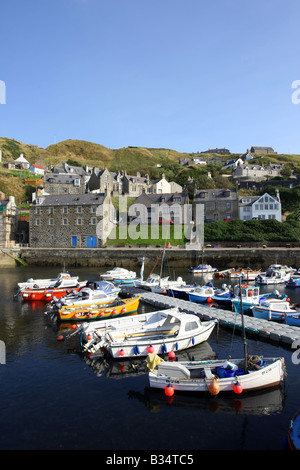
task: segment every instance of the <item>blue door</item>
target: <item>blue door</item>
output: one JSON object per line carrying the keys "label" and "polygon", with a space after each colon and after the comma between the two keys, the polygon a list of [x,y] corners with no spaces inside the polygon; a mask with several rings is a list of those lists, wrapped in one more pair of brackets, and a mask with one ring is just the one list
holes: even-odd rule
{"label": "blue door", "polygon": [[91,236],[86,238],[86,247],[91,248],[97,248],[97,237]]}
{"label": "blue door", "polygon": [[77,236],[72,236],[72,245],[73,247],[77,246]]}

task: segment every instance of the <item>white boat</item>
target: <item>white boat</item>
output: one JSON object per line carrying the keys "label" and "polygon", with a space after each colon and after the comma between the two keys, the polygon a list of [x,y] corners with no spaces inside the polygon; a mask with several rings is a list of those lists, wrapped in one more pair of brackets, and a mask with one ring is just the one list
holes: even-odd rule
{"label": "white boat", "polygon": [[208,274],[213,273],[217,271],[217,268],[215,268],[208,264],[200,264],[196,267],[193,267],[189,268],[189,272],[195,274]]}
{"label": "white boat", "polygon": [[[258,305],[252,306],[252,312],[254,317],[274,321],[280,321],[284,322],[298,326],[300,325],[299,319],[300,311],[300,307],[291,304],[289,300],[266,299]],[[292,319],[294,321],[292,324]]]}
{"label": "white boat", "polygon": [[111,281],[116,279],[120,280],[135,279],[136,277],[136,272],[128,270],[124,268],[119,267],[115,267],[111,270],[109,270],[102,274],[100,274],[100,277],[104,280],[109,280]]}
{"label": "white boat", "polygon": [[283,284],[290,279],[291,273],[283,270],[273,269],[269,269],[271,270],[267,270],[265,273],[259,274],[255,279],[256,284],[269,285]]}
{"label": "white boat", "polygon": [[248,364],[246,369],[244,359],[230,360],[229,367],[226,360],[197,361],[175,362],[165,361],[149,355],[148,364],[150,371],[148,375],[150,388],[163,389],[166,395],[171,395],[175,392],[188,392],[197,393],[201,392],[215,396],[219,394],[231,393],[242,394],[247,392],[261,390],[273,387],[278,387],[284,382],[285,373],[284,358],[258,358],[258,364]]}
{"label": "white boat", "polygon": [[186,281],[183,281],[182,277],[179,277],[175,280],[170,280],[169,277],[164,277],[166,278],[161,278],[158,284],[152,285],[150,288],[152,292],[166,294],[168,288],[169,289],[186,285]]}
{"label": "white boat", "polygon": [[52,288],[57,287],[61,285],[64,287],[70,287],[74,286],[78,282],[79,276],[72,276],[67,272],[60,272],[56,278],[44,279],[37,279],[29,278],[27,281],[19,283],[18,284],[19,289],[45,288]]}
{"label": "white boat", "polygon": [[168,353],[172,351],[178,351],[192,347],[207,340],[212,332],[216,324],[215,320],[201,322],[200,318],[196,315],[179,312],[177,308],[172,308],[166,310],[126,317],[109,321],[102,321],[100,326],[93,326],[89,324],[83,327],[84,332],[82,336],[82,342],[86,341],[83,347],[83,350],[92,354],[103,348],[114,358],[146,356],[151,352],[158,354]]}
{"label": "white boat", "polygon": [[118,296],[120,289],[114,286],[112,283],[104,281],[101,282],[95,281],[88,282],[86,287],[82,288],[78,293],[70,294],[60,298],[59,300],[54,300],[52,303],[52,307],[62,309],[69,308],[93,307],[98,305],[107,304],[114,302]]}

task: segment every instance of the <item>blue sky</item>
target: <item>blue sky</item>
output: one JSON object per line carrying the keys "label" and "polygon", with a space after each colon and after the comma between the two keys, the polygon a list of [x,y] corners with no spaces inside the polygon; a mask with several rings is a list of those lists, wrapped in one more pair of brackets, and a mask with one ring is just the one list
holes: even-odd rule
{"label": "blue sky", "polygon": [[300,0],[253,0],[249,3],[238,0],[12,0],[1,3],[1,56],[0,79],[5,83],[6,101],[0,105],[0,136],[44,147],[66,139],[80,139],[95,142],[110,148],[133,146],[170,148],[182,152],[195,152],[217,147],[241,153],[252,146],[271,146],[279,153],[300,153],[300,104],[292,104],[292,82],[300,79],[300,30],[299,26]]}

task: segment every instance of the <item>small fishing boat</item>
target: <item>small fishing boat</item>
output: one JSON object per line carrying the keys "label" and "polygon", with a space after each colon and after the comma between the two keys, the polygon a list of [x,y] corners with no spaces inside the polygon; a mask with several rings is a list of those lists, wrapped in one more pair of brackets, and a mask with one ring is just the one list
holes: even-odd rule
{"label": "small fishing boat", "polygon": [[285,285],[286,287],[290,287],[294,288],[296,287],[300,287],[300,275],[292,275],[289,280],[285,281]]}
{"label": "small fishing boat", "polygon": [[291,324],[293,317],[296,325],[296,318],[299,319],[300,311],[300,306],[291,305],[288,299],[285,300],[279,299],[270,298],[265,300],[258,305],[254,305],[252,308],[253,316],[256,318],[264,319],[268,320],[285,322]]}
{"label": "small fishing boat", "polygon": [[[241,306],[243,306],[244,313],[248,314],[252,314],[252,307],[260,304],[264,301],[268,299],[273,300],[283,300],[287,298],[286,294],[281,296],[277,289],[272,292],[268,293],[260,294],[260,290],[259,286],[240,285],[236,285],[234,288],[234,296],[231,300],[232,304],[236,313],[241,313]],[[241,300],[241,295],[242,297],[242,303]]]}
{"label": "small fishing boat", "polygon": [[136,272],[128,270],[124,268],[120,267],[115,267],[111,270],[109,270],[102,274],[100,274],[100,276],[103,280],[107,280],[113,281],[117,279],[118,280],[123,280],[136,279]]}
{"label": "small fishing boat", "polygon": [[217,270],[217,268],[215,268],[208,264],[200,264],[196,267],[191,267],[189,268],[189,272],[193,274],[211,274],[216,272]]}
{"label": "small fishing boat", "polygon": [[221,289],[217,289],[216,288],[215,293],[212,297],[212,302],[223,307],[231,308],[232,306],[232,300],[234,296],[233,290],[230,285],[226,286],[228,285],[223,283]]}
{"label": "small fishing boat", "polygon": [[195,290],[198,286],[196,283],[191,285],[180,286],[173,288],[171,288],[167,289],[167,295],[174,298],[177,298],[185,300],[189,300],[189,294]]}
{"label": "small fishing boat", "polygon": [[84,307],[76,308],[68,307],[58,310],[58,317],[61,322],[65,322],[76,321],[76,322],[99,320],[104,320],[112,318],[117,318],[132,314],[137,312],[139,305],[141,296],[137,296],[139,297],[124,299],[118,299],[113,303],[107,307],[105,304],[92,307]]}
{"label": "small fishing boat", "polygon": [[179,277],[175,280],[170,280],[169,277],[165,277],[160,279],[159,284],[155,285],[152,285],[150,289],[151,289],[152,292],[157,293],[166,294],[168,288],[169,289],[183,286],[187,285],[185,281],[183,281],[182,277]]}
{"label": "small fishing boat", "polygon": [[74,292],[59,299],[58,302],[56,298],[52,303],[53,308],[60,309],[69,308],[94,307],[97,305],[103,305],[113,303],[116,299],[120,291],[120,288],[107,281],[89,281],[78,293]]}
{"label": "small fishing boat", "polygon": [[44,288],[37,287],[27,288],[23,288],[19,291],[19,295],[21,296],[24,301],[37,301],[50,302],[54,299],[58,299],[67,295],[72,292],[78,293],[86,286],[86,281],[82,282],[76,282],[70,283],[69,280],[60,279],[62,280],[58,281],[54,287]]}
{"label": "small fishing boat", "polygon": [[150,388],[164,389],[166,395],[172,395],[175,391],[197,393],[201,392],[215,396],[219,394],[235,393],[239,395],[248,392],[266,389],[279,386],[284,382],[285,372],[284,358],[264,358],[252,356],[254,360],[248,358],[246,369],[244,359],[226,360],[220,360],[173,362],[160,360],[162,359],[149,354],[147,365],[150,370],[148,375]]}
{"label": "small fishing boat", "polygon": [[104,348],[113,358],[124,358],[140,356],[147,356],[149,352],[162,353],[162,354],[190,348],[207,340],[212,332],[216,324],[216,320],[201,322],[200,318],[196,315],[179,312],[177,308],[170,309],[144,314],[140,314],[133,317],[125,317],[121,319],[112,320],[99,329],[99,325],[83,327],[84,332],[82,338],[84,343],[83,350],[92,354]]}
{"label": "small fishing boat", "polygon": [[290,449],[293,450],[300,450],[300,409],[299,409],[291,421],[290,424],[288,432],[288,444]]}
{"label": "small fishing boat", "polygon": [[29,278],[27,281],[19,283],[18,284],[19,289],[23,289],[44,288],[51,288],[58,287],[63,280],[65,287],[71,287],[77,284],[79,276],[72,276],[67,272],[60,272],[56,278],[44,279],[37,279]]}
{"label": "small fishing boat", "polygon": [[215,290],[211,283],[206,284],[208,285],[195,287],[190,293],[189,291],[189,300],[192,302],[200,303],[207,302],[211,302],[213,297],[215,293]]}

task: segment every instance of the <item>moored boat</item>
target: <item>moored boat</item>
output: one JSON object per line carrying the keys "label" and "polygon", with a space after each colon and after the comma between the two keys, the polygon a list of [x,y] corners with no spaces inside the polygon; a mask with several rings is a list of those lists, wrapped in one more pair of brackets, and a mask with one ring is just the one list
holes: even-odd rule
{"label": "moored boat", "polygon": [[57,285],[56,287],[44,288],[35,287],[31,288],[25,288],[21,289],[19,293],[24,301],[35,301],[50,302],[55,299],[59,299],[71,293],[78,293],[86,286],[86,281],[82,282],[76,282],[70,285],[69,279],[66,283],[64,279],[56,283]]}
{"label": "moored boat", "polygon": [[196,287],[188,294],[189,296],[189,300],[192,302],[200,303],[207,302],[211,302],[213,297],[215,293],[215,288],[211,285],[207,285],[203,286],[200,286]]}
{"label": "moored boat", "polygon": [[298,326],[299,324],[300,306],[291,305],[288,299],[284,300],[280,299],[270,299],[265,300],[258,305],[252,306],[253,317],[263,319],[274,321],[285,322],[288,324]]}
{"label": "moored boat", "polygon": [[19,283],[18,284],[19,289],[24,289],[51,288],[58,287],[63,280],[63,282],[65,287],[71,287],[77,284],[79,276],[72,276],[67,272],[60,272],[56,278],[38,279],[29,278],[27,281]]}
{"label": "moored boat", "polygon": [[248,314],[252,314],[252,307],[258,305],[262,302],[268,299],[283,300],[288,297],[285,295],[281,295],[276,289],[272,292],[268,293],[260,294],[260,290],[259,286],[240,285],[236,285],[234,288],[234,297],[232,300],[232,304],[236,313],[241,313],[242,306],[244,313]]}
{"label": "moored boat", "polygon": [[235,393],[240,395],[248,392],[280,386],[284,382],[285,373],[284,358],[258,358],[257,363],[250,364],[249,359],[246,369],[244,359],[230,359],[230,367],[228,367],[228,361],[224,360],[198,361],[173,362],[158,360],[150,356],[148,362],[148,366],[150,370],[148,375],[150,388],[164,389],[167,395],[176,392],[206,393],[212,395]]}
{"label": "moored boat", "polygon": [[123,280],[136,279],[136,272],[128,270],[124,268],[119,267],[115,267],[111,270],[109,270],[102,274],[100,274],[100,277],[104,280],[108,281],[108,280],[112,281],[117,279],[118,280]]}
{"label": "moored boat", "polygon": [[58,319],[62,322],[68,322],[73,321],[80,322],[85,321],[102,320],[106,320],[112,318],[118,318],[122,316],[132,315],[132,314],[137,312],[139,305],[141,296],[138,296],[134,298],[123,299],[119,299],[110,305],[108,306],[105,305],[86,308],[88,307],[73,308],[71,307],[58,310]]}
{"label": "moored boat", "polygon": [[196,315],[179,312],[177,307],[145,314],[140,314],[136,316],[113,320],[103,328],[99,329],[98,325],[95,327],[91,326],[83,327],[83,341],[87,341],[83,347],[84,351],[93,354],[104,348],[111,356],[115,358],[143,356],[147,356],[150,351],[163,354],[190,348],[207,340],[212,332],[216,324],[215,320],[201,322],[200,318]]}
{"label": "moored boat", "polygon": [[189,268],[189,272],[193,274],[212,274],[216,272],[217,270],[217,268],[210,266],[212,265],[206,264],[200,264],[196,267],[191,267]]}
{"label": "moored boat", "polygon": [[285,286],[288,287],[294,287],[292,288],[300,287],[300,275],[292,275],[289,280],[285,281]]}

